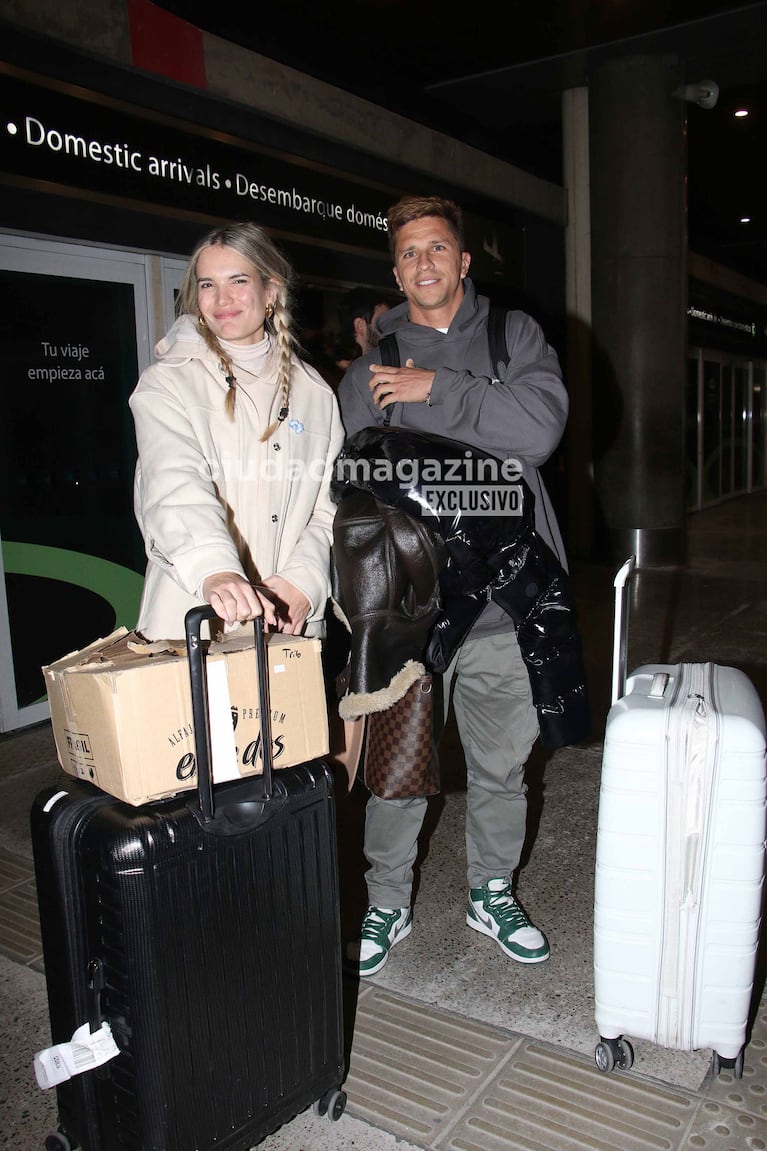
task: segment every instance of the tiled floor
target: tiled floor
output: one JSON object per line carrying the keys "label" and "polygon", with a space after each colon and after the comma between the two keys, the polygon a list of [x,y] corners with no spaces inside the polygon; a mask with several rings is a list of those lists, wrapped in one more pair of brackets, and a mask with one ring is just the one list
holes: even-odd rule
{"label": "tiled floor", "polygon": [[[603,1075],[595,1067],[591,944],[593,869],[601,738],[609,695],[612,570],[585,566],[573,572],[589,672],[596,733],[592,744],[547,756],[536,752],[529,768],[531,840],[520,882],[520,893],[553,942],[550,962],[531,969],[508,963],[492,942],[467,931],[463,923],[462,761],[454,731],[449,730],[444,750],[445,795],[435,804],[421,863],[414,931],[375,979],[347,987],[350,1042],[347,1111],[337,1124],[306,1112],[262,1143],[265,1151],[377,1151],[425,1148],[455,1151],[767,1151],[767,1004],[763,996],[766,962],[759,958],[753,1028],[740,1081],[725,1071],[715,1080],[708,1073],[711,1052],[669,1052],[636,1040],[633,1070]],[[688,566],[640,573],[632,598],[631,664],[682,658],[730,663],[747,671],[767,701],[767,497],[761,495],[722,506],[692,518]],[[3,1045],[0,1060],[0,1146],[26,1151],[41,1147],[55,1120],[55,1098],[37,1090],[31,1068],[32,1052],[47,1043],[47,1017],[27,817],[32,796],[57,775],[49,730],[46,726],[0,739],[0,995]],[[349,931],[364,901],[360,848],[362,796],[338,796],[344,927]]]}

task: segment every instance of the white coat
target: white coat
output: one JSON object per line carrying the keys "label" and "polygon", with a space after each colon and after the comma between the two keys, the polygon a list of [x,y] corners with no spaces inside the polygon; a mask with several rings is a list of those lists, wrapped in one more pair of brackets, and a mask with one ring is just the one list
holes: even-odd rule
{"label": "white coat", "polygon": [[[148,563],[137,628],[148,639],[181,638],[185,612],[202,601],[201,586],[209,575],[224,571],[237,571],[256,583],[276,573],[298,587],[312,603],[304,634],[319,634],[329,591],[329,557],[335,507],[329,495],[333,464],[344,439],[335,393],[312,367],[298,360],[292,375],[288,416],[266,443],[259,439],[280,405],[276,350],[271,350],[253,390],[238,385],[233,421],[225,410],[227,385],[221,366],[200,335],[192,316],[181,316],[155,350],[157,361],[144,371],[129,401],[135,423],[138,453],[134,493],[135,514],[144,537]],[[271,411],[266,411],[263,395],[270,395]]]}

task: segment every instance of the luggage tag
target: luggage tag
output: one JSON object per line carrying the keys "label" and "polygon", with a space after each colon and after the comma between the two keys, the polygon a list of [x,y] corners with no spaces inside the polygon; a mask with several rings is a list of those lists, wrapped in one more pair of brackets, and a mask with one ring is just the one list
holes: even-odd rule
{"label": "luggage tag", "polygon": [[39,1087],[45,1090],[63,1082],[78,1074],[91,1070],[107,1062],[120,1053],[112,1035],[110,1025],[105,1021],[97,1031],[91,1032],[89,1023],[85,1023],[75,1031],[70,1042],[55,1045],[34,1054],[34,1070]]}

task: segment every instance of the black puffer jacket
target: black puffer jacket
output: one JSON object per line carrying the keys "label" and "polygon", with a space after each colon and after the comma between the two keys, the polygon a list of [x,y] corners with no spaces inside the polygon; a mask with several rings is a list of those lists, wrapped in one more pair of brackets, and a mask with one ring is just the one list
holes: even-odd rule
{"label": "black puffer jacket", "polygon": [[[406,513],[444,543],[444,561],[439,571],[440,611],[423,652],[424,663],[436,672],[444,671],[490,596],[508,612],[516,627],[520,649],[527,668],[543,741],[553,748],[585,740],[591,734],[580,640],[566,573],[552,551],[534,529],[534,496],[523,479],[500,472],[502,462],[454,441],[401,428],[370,427],[362,429],[349,439],[336,466],[333,494],[339,502],[362,489],[381,503]],[[360,568],[352,578],[363,582],[380,580],[380,572]],[[347,564],[348,557],[340,556],[338,535],[334,543],[334,564]]]}

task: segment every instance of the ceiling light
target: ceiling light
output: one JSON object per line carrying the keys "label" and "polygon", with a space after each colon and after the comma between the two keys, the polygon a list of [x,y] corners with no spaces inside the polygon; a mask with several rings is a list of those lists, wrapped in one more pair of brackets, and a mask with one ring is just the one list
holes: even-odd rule
{"label": "ceiling light", "polygon": [[744,216],[740,218],[740,222],[744,224],[750,223],[751,222],[751,218],[747,216]]}
{"label": "ceiling light", "polygon": [[741,118],[748,117],[749,113],[748,109],[744,108],[739,108],[734,113],[735,118]]}

